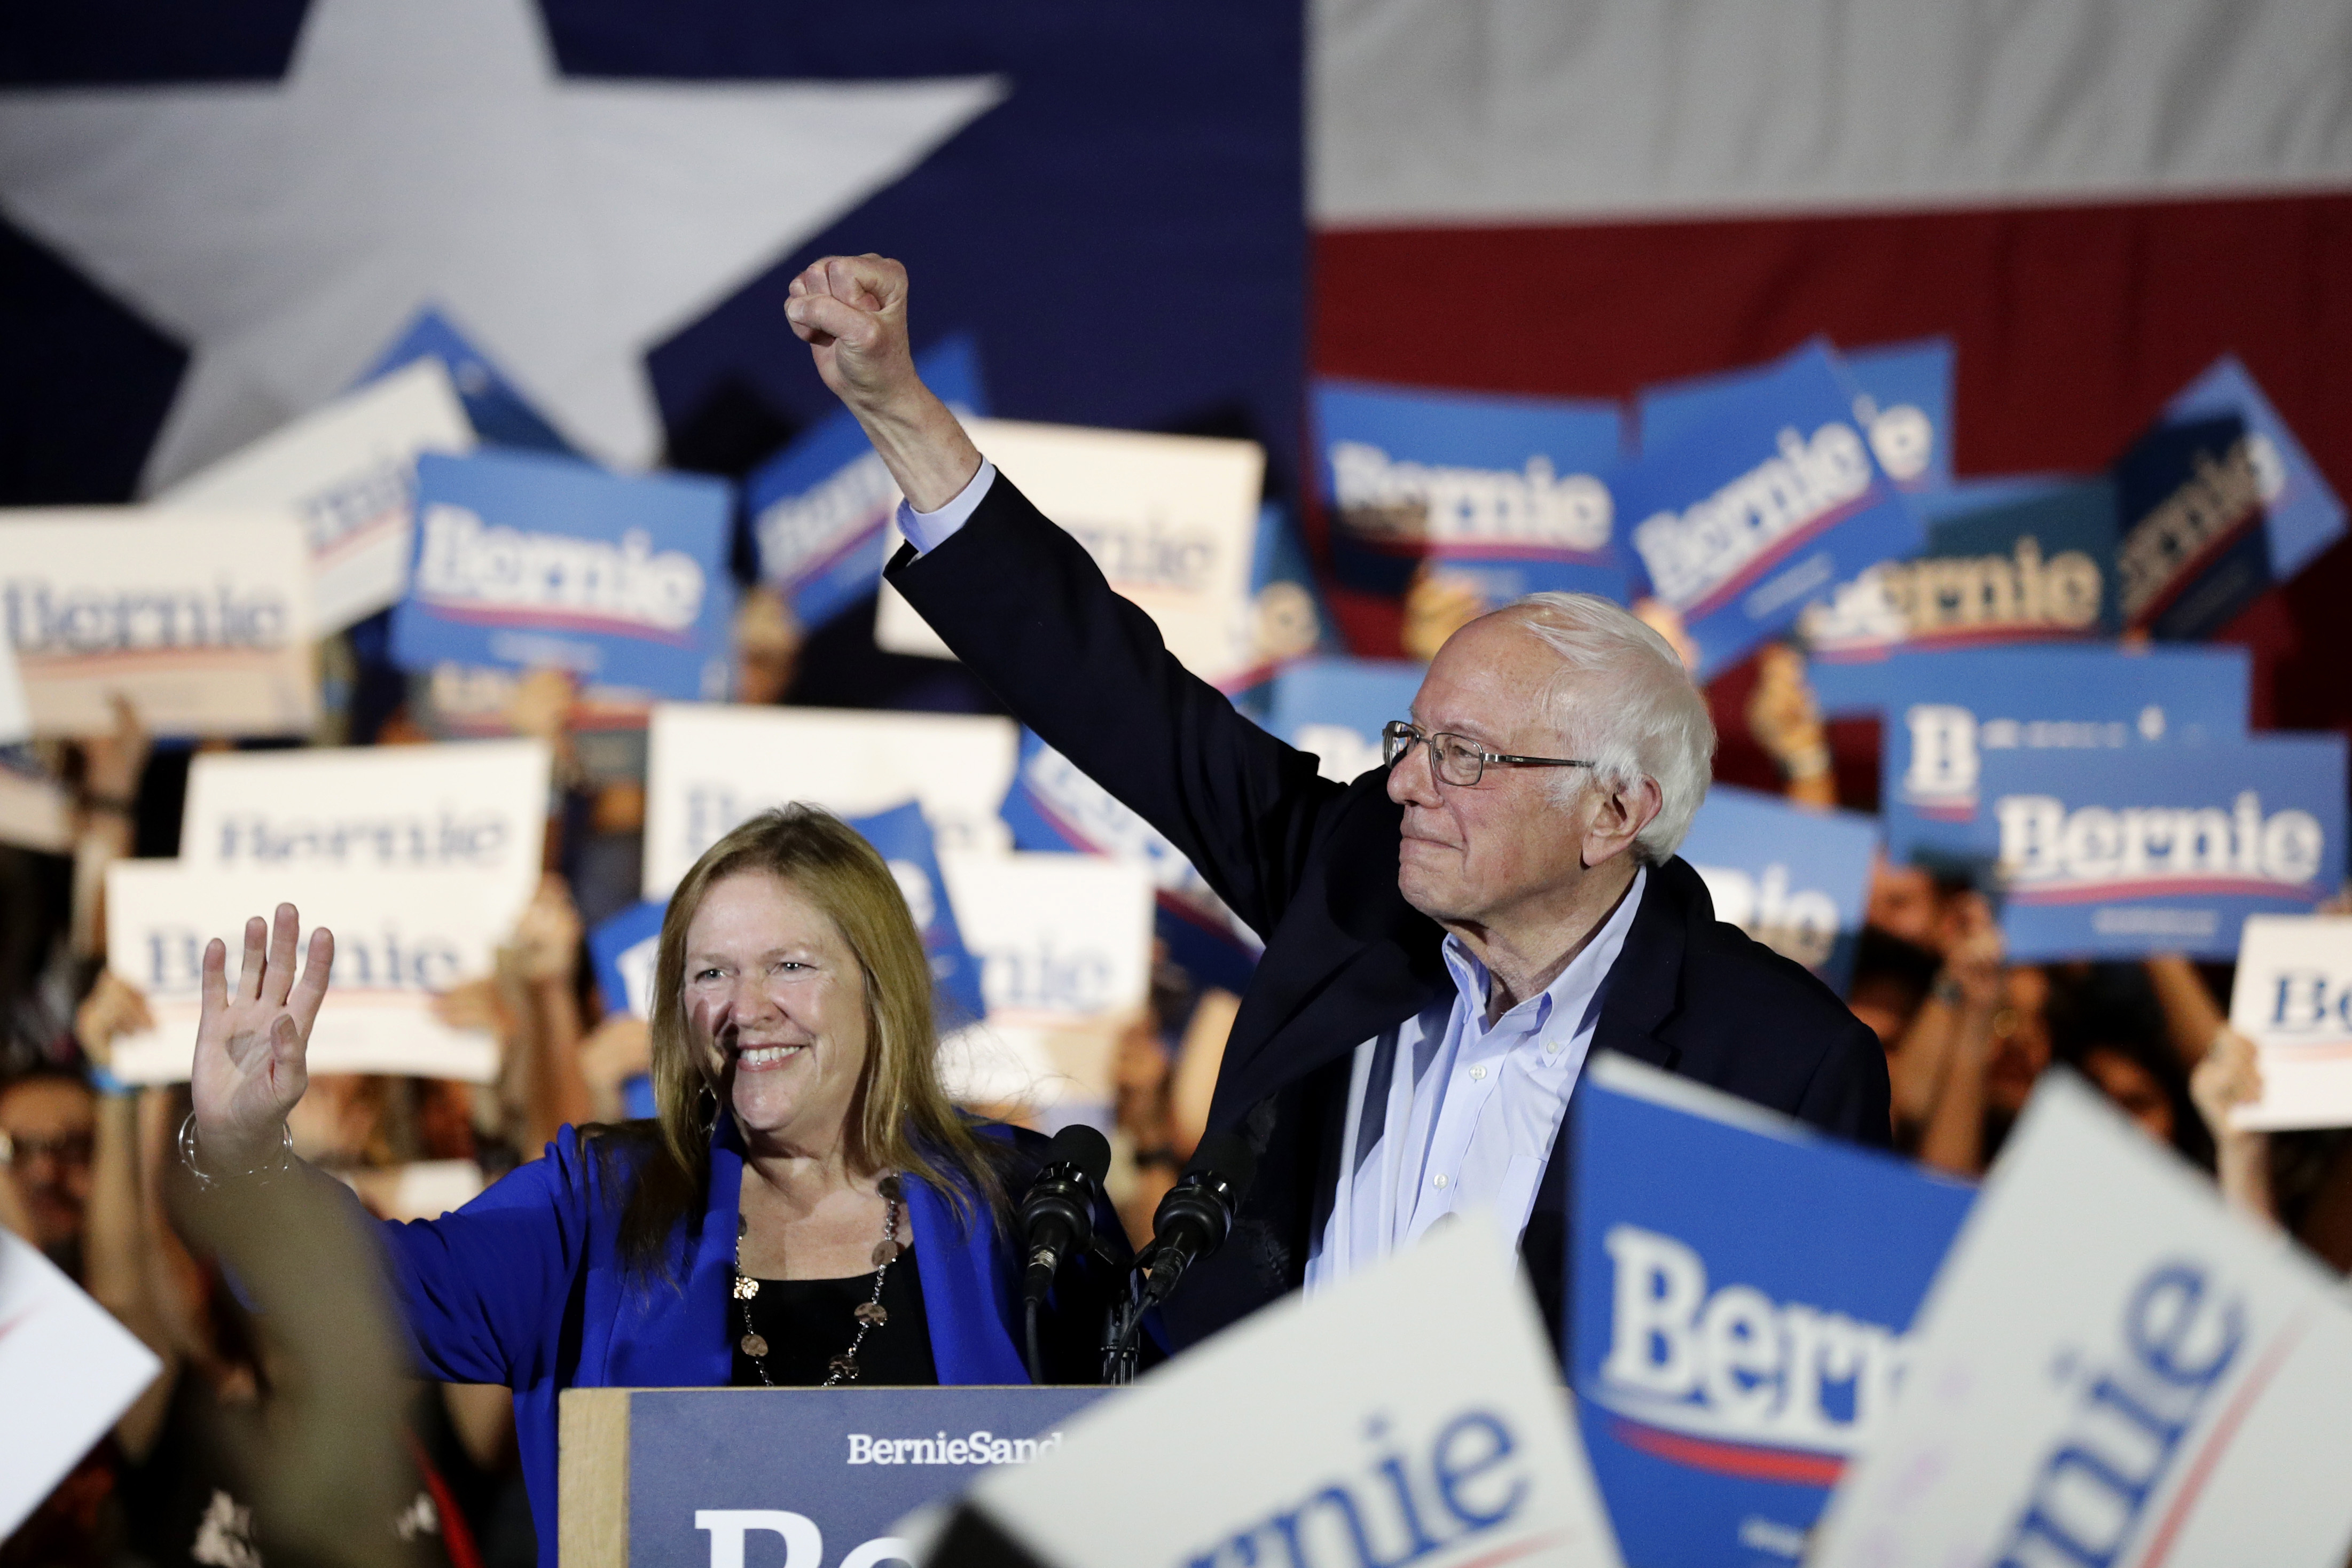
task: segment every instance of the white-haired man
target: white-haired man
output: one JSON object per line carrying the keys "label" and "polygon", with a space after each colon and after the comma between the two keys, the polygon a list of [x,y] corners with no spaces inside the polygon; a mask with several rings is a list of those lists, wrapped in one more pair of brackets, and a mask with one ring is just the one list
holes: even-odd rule
{"label": "white-haired man", "polygon": [[1567,1159],[1557,1156],[1569,1098],[1591,1050],[1612,1048],[1864,1142],[1888,1142],[1888,1080],[1878,1039],[1803,970],[1714,920],[1703,882],[1674,852],[1706,788],[1715,738],[1704,702],[1664,639],[1624,611],[1589,595],[1539,595],[1465,626],[1436,655],[1406,719],[1387,727],[1385,768],[1341,786],[1181,668],[1145,615],[1113,593],[1085,551],[998,474],[914,373],[906,330],[907,275],[895,263],[869,256],[819,261],[793,282],[786,315],[902,487],[907,548],[888,568],[895,584],[1025,723],[1170,838],[1267,945],[1229,1038],[1211,1116],[1259,1150],[1258,1176],[1225,1251],[1193,1270],[1166,1317],[1181,1347],[1296,1287],[1318,1288],[1370,1265],[1459,1208],[1490,1207],[1519,1239],[1533,1287],[1557,1337],[1563,1311]]}

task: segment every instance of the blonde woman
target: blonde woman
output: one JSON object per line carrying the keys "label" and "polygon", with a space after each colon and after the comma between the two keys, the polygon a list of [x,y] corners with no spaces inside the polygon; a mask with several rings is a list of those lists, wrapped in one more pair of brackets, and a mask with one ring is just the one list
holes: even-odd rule
{"label": "blonde woman", "polygon": [[[885,861],[855,831],[824,812],[798,806],[755,817],[711,847],[672,894],[660,937],[651,1029],[656,1121],[563,1130],[548,1152],[442,1220],[385,1226],[395,1284],[417,1355],[433,1377],[511,1386],[543,1563],[554,1563],[557,1394],[565,1386],[1022,1384],[1017,1255],[1002,1221],[1035,1167],[1042,1139],[968,1121],[945,1099],[936,1072],[930,974],[918,931]],[[333,939],[315,931],[299,982],[294,973],[297,912],[281,904],[272,929],[248,921],[241,973],[230,989],[223,943],[209,946],[184,1153],[199,1184],[226,1197],[258,1184],[319,1181],[289,1152],[284,1119],[305,1088],[304,1044],[327,989]],[[1059,1286],[1046,1338],[1048,1374],[1093,1382],[1103,1299],[1123,1271],[1089,1260]],[[1117,1218],[1101,1205],[1097,1233],[1123,1247]]]}

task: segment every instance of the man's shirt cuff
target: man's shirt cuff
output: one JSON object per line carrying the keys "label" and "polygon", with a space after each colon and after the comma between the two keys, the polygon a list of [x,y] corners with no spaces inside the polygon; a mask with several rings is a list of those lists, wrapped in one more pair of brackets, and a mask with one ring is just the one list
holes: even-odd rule
{"label": "man's shirt cuff", "polygon": [[928,554],[961,529],[986,495],[996,475],[993,464],[984,459],[976,474],[958,495],[936,511],[925,512],[917,510],[902,498],[896,519],[902,535],[922,554]]}

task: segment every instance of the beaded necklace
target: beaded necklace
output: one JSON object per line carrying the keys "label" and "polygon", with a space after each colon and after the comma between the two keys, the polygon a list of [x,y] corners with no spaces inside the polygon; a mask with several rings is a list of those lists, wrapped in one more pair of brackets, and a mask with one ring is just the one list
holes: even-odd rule
{"label": "beaded necklace", "polygon": [[[883,1236],[873,1249],[872,1259],[877,1267],[871,1297],[854,1310],[858,1326],[847,1350],[828,1361],[829,1375],[822,1386],[832,1387],[856,1381],[859,1371],[856,1356],[871,1330],[887,1322],[887,1311],[879,1304],[887,1274],[903,1248],[896,1237],[900,1205],[898,1176],[887,1175],[877,1184],[877,1192],[887,1202]],[[760,1281],[742,1273],[740,1250],[747,1225],[740,1214],[737,1244],[731,1266],[733,1300],[738,1303],[744,1331],[738,1345],[755,1368],[764,1386],[776,1387],[765,1363],[771,1346],[752,1325],[750,1302],[759,1294]]]}

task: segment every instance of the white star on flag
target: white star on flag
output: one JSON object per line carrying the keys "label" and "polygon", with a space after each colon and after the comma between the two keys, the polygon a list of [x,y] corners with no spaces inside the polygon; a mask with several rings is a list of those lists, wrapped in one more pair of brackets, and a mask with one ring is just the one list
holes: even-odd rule
{"label": "white star on flag", "polygon": [[145,467],[150,491],[254,439],[346,388],[425,307],[437,310],[488,355],[583,451],[625,467],[654,460],[661,429],[643,354],[898,176],[1007,94],[996,76],[887,82],[615,83],[561,77],[533,0],[313,0],[284,82],[271,85],[17,90],[0,95],[0,209],[193,351],[190,366]]}

